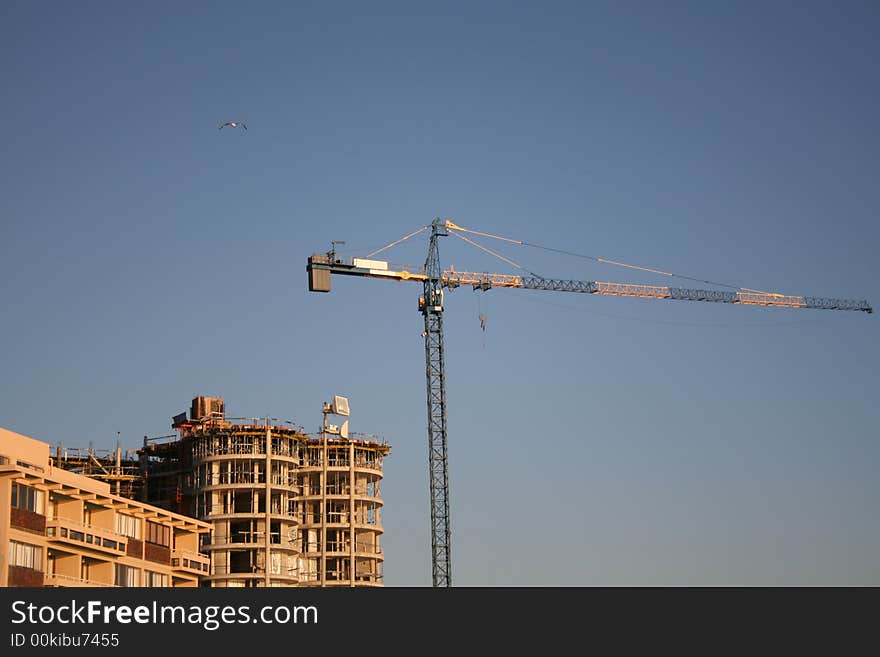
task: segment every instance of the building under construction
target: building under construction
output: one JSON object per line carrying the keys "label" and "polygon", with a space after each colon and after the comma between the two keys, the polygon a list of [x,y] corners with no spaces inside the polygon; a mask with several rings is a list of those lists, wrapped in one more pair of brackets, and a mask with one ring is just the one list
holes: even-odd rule
{"label": "building under construction", "polygon": [[383,565],[380,485],[384,458],[391,451],[387,443],[375,437],[357,438],[349,435],[347,420],[340,426],[328,423],[328,416],[348,416],[348,401],[341,396],[324,405],[322,430],[313,435],[290,423],[279,425],[275,419],[227,418],[223,398],[194,397],[188,418],[185,412],[172,418],[175,434],[152,439],[145,437],[143,447],[136,451],[137,459],[123,458],[119,447],[111,457],[57,448],[56,465],[109,482],[120,494],[211,523],[212,535],[204,537],[200,551],[211,556],[211,573],[203,578],[203,585],[222,587],[303,586],[381,586]]}
{"label": "building under construction", "polygon": [[93,448],[65,447],[58,445],[54,448],[53,465],[109,484],[111,492],[131,499],[142,500],[142,490],[144,478],[137,460],[132,460],[129,454],[136,453],[135,449],[124,453],[119,446],[114,450],[97,450]]}

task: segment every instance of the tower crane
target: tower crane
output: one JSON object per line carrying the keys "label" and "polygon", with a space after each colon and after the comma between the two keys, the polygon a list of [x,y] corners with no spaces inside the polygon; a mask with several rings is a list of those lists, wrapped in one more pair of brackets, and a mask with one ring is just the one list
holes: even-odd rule
{"label": "tower crane", "polygon": [[[867,301],[787,295],[731,286],[732,291],[697,289],[627,283],[573,280],[542,277],[531,272],[521,275],[441,270],[437,239],[452,234],[522,269],[519,265],[465,237],[465,232],[521,244],[529,243],[462,228],[449,220],[437,220],[371,254],[375,254],[426,230],[431,229],[426,260],[423,269],[416,271],[390,269],[389,262],[364,258],[341,259],[336,257],[335,242],[326,254],[314,254],[307,259],[309,291],[329,293],[331,274],[423,283],[423,291],[418,307],[424,318],[428,427],[429,472],[432,541],[432,582],[434,587],[452,586],[447,440],[447,423],[443,321],[443,288],[453,289],[466,284],[485,291],[494,287],[567,292],[641,298],[696,301],[771,307],[873,312]],[[591,258],[597,261],[670,276],[675,274],[600,258]]]}

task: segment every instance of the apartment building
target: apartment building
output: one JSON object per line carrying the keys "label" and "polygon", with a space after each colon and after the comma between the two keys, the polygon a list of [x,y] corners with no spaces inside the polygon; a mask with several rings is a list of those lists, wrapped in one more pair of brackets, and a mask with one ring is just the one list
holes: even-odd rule
{"label": "apartment building", "polygon": [[0,586],[117,587],[196,587],[211,571],[210,557],[199,552],[200,535],[210,535],[211,525],[193,518],[111,493],[111,484],[56,467],[50,460],[50,444],[0,428]]}
{"label": "apartment building", "polygon": [[212,555],[212,569],[205,582],[214,587],[382,587],[384,555],[381,543],[383,502],[380,487],[383,476],[383,460],[391,451],[386,442],[348,435],[348,421],[340,427],[327,423],[328,415],[348,415],[348,400],[339,396],[324,405],[324,426],[319,436],[306,435],[302,428],[274,424],[268,419],[226,417],[224,399],[198,396],[192,399],[190,419],[183,413],[174,418],[179,437],[165,442],[148,441],[138,453],[145,476],[141,490],[146,501],[212,523],[211,539],[203,542],[202,549]]}

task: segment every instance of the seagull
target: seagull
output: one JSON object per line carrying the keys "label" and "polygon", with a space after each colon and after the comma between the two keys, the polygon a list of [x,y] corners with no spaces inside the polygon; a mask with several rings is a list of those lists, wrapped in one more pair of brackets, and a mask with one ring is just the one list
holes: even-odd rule
{"label": "seagull", "polygon": [[241,122],[226,122],[221,125],[218,129],[221,129],[228,126],[233,128],[238,127],[240,126],[246,130],[247,130],[247,128],[245,124]]}

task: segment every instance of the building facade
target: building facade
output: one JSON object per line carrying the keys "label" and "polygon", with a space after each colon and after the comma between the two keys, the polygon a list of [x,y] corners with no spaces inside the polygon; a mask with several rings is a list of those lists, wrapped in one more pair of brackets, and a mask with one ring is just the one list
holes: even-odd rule
{"label": "building facade", "polygon": [[196,396],[192,401],[189,420],[184,414],[174,417],[178,438],[163,443],[146,441],[139,453],[144,474],[144,500],[212,524],[211,540],[203,543],[202,551],[212,555],[212,571],[204,578],[207,585],[219,587],[338,586],[381,586],[384,557],[380,540],[382,500],[380,490],[384,457],[391,451],[387,444],[376,440],[348,438],[346,426],[327,425],[327,414],[338,409],[326,403],[324,428],[317,437],[306,434],[301,428],[274,424],[269,420],[226,418],[223,399]]}
{"label": "building facade", "polygon": [[210,554],[200,552],[200,535],[210,542],[211,525],[177,513],[111,493],[109,484],[56,467],[51,461],[49,444],[0,428],[0,586],[121,587],[196,587],[211,571]]}

